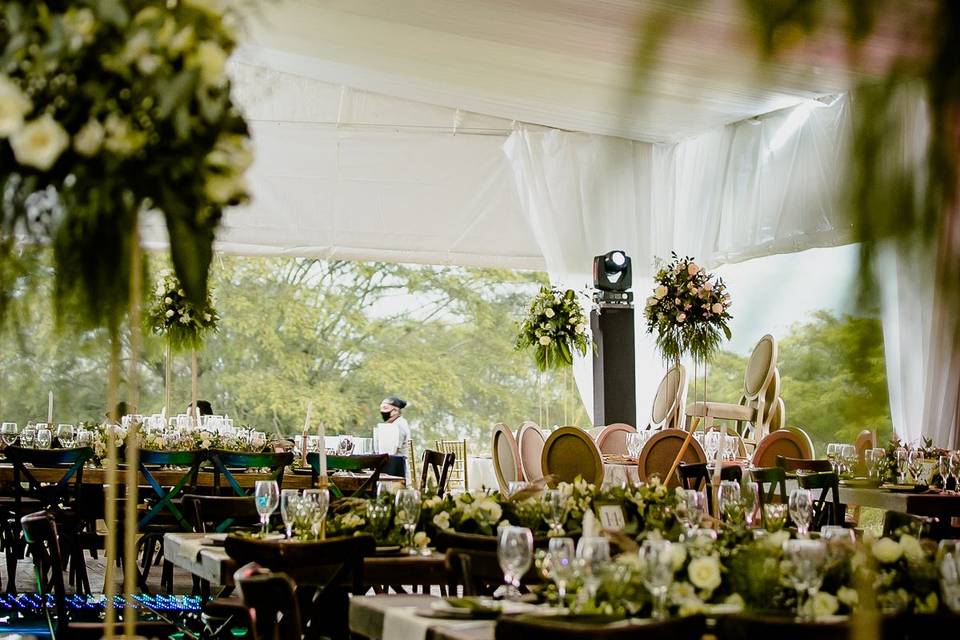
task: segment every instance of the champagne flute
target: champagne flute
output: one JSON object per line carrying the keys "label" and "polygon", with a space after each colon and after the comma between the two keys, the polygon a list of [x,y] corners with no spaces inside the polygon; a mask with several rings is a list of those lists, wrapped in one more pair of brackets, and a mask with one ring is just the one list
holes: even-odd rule
{"label": "champagne flute", "polygon": [[281,515],[285,528],[287,540],[292,538],[292,532],[299,501],[302,499],[298,490],[294,489],[282,489],[280,499],[280,507]]}
{"label": "champagne flute", "polygon": [[551,489],[544,492],[543,496],[544,518],[549,526],[550,535],[557,536],[562,536],[564,532],[562,525],[565,515],[564,502],[564,498],[560,490],[555,489]]}
{"label": "champagne flute", "polygon": [[512,526],[501,528],[498,540],[498,560],[500,567],[504,574],[504,585],[500,586],[494,594],[495,598],[513,599],[520,596],[519,589],[522,577],[530,568],[533,557],[533,539],[532,532],[528,528]]}
{"label": "champagne flute", "polygon": [[808,489],[798,488],[792,491],[789,497],[789,511],[791,518],[797,526],[798,534],[799,538],[805,538],[808,534],[809,527],[812,517],[812,511],[813,507],[811,494]]}
{"label": "champagne flute", "polygon": [[950,455],[942,455],[938,457],[937,468],[941,481],[941,489],[946,492],[950,470]]}
{"label": "champagne flute", "polygon": [[926,484],[926,480],[922,478],[924,466],[924,455],[922,451],[918,449],[915,449],[910,452],[908,460],[910,477],[913,483],[917,485]]}
{"label": "champagne flute", "polygon": [[255,487],[255,500],[258,513],[260,517],[262,533],[265,536],[267,532],[269,517],[277,508],[279,501],[279,488],[276,481],[268,480],[257,480]]}
{"label": "champagne flute", "polygon": [[417,551],[414,547],[414,536],[420,513],[421,505],[421,497],[418,490],[404,488],[395,493],[395,522],[402,527],[405,533],[406,544],[404,550],[408,555],[418,555]]}
{"label": "champagne flute", "polygon": [[561,607],[566,605],[566,588],[573,576],[576,557],[575,546],[572,538],[564,537],[557,537],[549,539],[548,550],[550,576],[557,586],[559,602]]}
{"label": "champagne flute", "polygon": [[672,545],[669,541],[658,539],[646,539],[639,550],[641,578],[645,586],[653,597],[653,618],[660,620],[667,619],[667,592],[674,577]]}
{"label": "champagne flute", "polygon": [[905,448],[901,447],[895,451],[895,456],[898,476],[897,481],[902,484],[906,482],[906,475],[908,467],[909,459],[908,451]]}

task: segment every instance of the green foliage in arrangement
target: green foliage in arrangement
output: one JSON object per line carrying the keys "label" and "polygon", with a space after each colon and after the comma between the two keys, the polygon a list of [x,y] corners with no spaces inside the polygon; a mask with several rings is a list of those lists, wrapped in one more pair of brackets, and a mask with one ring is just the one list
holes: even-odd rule
{"label": "green foliage in arrangement", "polygon": [[62,323],[80,327],[117,326],[128,306],[132,247],[141,213],[150,210],[162,212],[170,238],[170,257],[187,298],[201,304],[205,297],[214,234],[224,208],[247,199],[244,173],[252,161],[246,122],[232,101],[224,64],[236,44],[229,14],[212,2],[152,0],[5,0],[0,2],[0,184],[4,196],[0,205],[0,315],[13,295],[21,255],[15,238],[51,244],[54,256],[56,285],[50,291]]}
{"label": "green foliage in arrangement", "polygon": [[515,347],[519,350],[533,349],[535,362],[540,371],[572,367],[574,354],[586,355],[589,345],[587,320],[576,293],[570,289],[565,290],[549,287],[542,287],[537,295],[531,300],[526,317],[521,321]]}
{"label": "green foliage in arrangement", "polygon": [[217,330],[220,319],[213,305],[212,296],[208,292],[201,304],[197,304],[187,297],[181,283],[171,271],[163,271],[154,291],[154,300],[148,311],[146,319],[149,329],[155,334],[163,337],[174,351],[195,350],[201,347],[205,336]]}

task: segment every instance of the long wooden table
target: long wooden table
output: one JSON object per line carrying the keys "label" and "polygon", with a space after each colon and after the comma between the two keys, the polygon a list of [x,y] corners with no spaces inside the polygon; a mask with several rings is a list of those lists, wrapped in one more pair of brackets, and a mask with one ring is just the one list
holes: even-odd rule
{"label": "long wooden table", "polygon": [[[368,474],[338,473],[330,476],[330,482],[336,485],[342,492],[352,492],[362,485],[369,476]],[[304,489],[313,487],[311,474],[294,473],[288,470],[283,475],[282,488],[297,489]],[[158,469],[149,471],[156,481],[163,486],[171,486],[177,483],[183,476],[186,471]],[[89,467],[83,469],[82,484],[101,485],[107,484],[107,471],[101,467]],[[232,474],[242,488],[250,488],[255,487],[256,481],[270,479],[270,474],[247,471]],[[56,482],[63,476],[64,468],[32,468],[31,473],[40,482]],[[213,487],[214,471],[201,470],[197,475],[197,487]],[[13,482],[13,466],[8,463],[0,463],[0,484]],[[380,480],[392,482],[404,482],[403,477],[381,474]],[[124,471],[120,470],[117,475],[117,484],[123,486],[126,480]],[[148,484],[146,478],[140,473],[140,485]],[[223,479],[221,473],[221,486],[229,487],[228,483]]]}
{"label": "long wooden table", "polygon": [[[233,574],[238,567],[222,546],[197,544],[207,536],[196,533],[169,533],[164,535],[164,557],[175,565],[202,579],[209,581],[212,585],[233,586]],[[435,552],[428,556],[374,556],[366,558],[364,564],[364,581],[371,585],[447,585],[447,578],[444,555]]]}
{"label": "long wooden table", "polygon": [[934,492],[915,493],[911,492],[897,492],[876,488],[851,487],[841,484],[839,488],[839,498],[843,503],[921,516],[936,517],[946,526],[955,528],[960,526],[960,494],[949,494]]}

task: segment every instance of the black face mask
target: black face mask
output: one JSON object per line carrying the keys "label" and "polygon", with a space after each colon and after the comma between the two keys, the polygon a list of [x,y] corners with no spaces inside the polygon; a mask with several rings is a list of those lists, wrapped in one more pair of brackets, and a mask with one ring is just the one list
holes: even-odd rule
{"label": "black face mask", "polygon": [[381,411],[380,414],[384,422],[387,422],[390,418],[392,414],[392,412],[387,412]]}

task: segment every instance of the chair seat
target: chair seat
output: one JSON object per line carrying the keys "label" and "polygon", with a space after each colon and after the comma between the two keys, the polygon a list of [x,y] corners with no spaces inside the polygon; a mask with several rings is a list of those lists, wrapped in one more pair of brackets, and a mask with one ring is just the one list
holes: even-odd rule
{"label": "chair seat", "polygon": [[686,409],[686,415],[697,417],[704,417],[708,415],[712,418],[747,421],[751,421],[755,419],[757,410],[753,407],[737,404],[733,404],[714,402],[695,402],[688,405]]}

